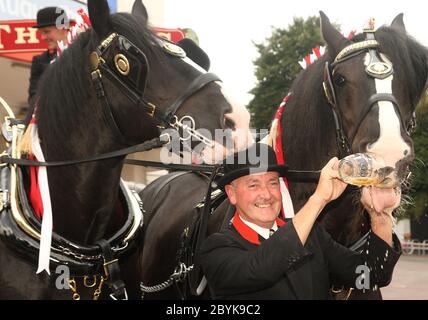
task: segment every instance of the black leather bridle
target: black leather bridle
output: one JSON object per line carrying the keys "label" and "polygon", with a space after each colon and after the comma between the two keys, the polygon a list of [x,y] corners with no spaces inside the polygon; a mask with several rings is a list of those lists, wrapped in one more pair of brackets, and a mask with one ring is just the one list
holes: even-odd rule
{"label": "black leather bridle", "polygon": [[[92,71],[91,76],[96,92],[97,97],[101,103],[105,118],[114,134],[122,143],[131,144],[123,135],[115,119],[104,89],[102,78],[104,76],[116,83],[118,88],[126,95],[129,100],[137,106],[143,108],[149,116],[155,119],[164,126],[176,129],[183,129],[193,136],[207,145],[212,146],[213,142],[209,139],[199,134],[192,128],[186,127],[179,121],[175,115],[184,102],[191,96],[211,82],[221,81],[214,73],[203,73],[193,80],[180,96],[175,99],[174,102],[165,108],[160,108],[154,104],[145,100],[144,93],[149,66],[147,58],[143,51],[125,37],[116,33],[112,33],[102,41],[95,51],[91,53],[90,58]],[[159,38],[158,42],[166,52],[180,58],[184,58],[186,54],[182,49],[174,44]]]}
{"label": "black leather bridle", "polygon": [[325,95],[331,107],[333,114],[336,131],[336,138],[339,157],[342,158],[352,153],[352,144],[357,133],[362,123],[369,113],[374,105],[381,101],[387,101],[392,103],[399,117],[402,128],[407,132],[413,130],[415,126],[415,116],[414,112],[408,126],[405,126],[403,119],[397,100],[393,94],[389,93],[376,93],[370,96],[367,102],[367,106],[358,120],[357,124],[350,137],[347,137],[343,130],[343,124],[335,90],[332,79],[335,72],[335,67],[341,63],[359,55],[364,52],[368,52],[371,60],[365,70],[368,75],[374,79],[384,79],[393,74],[393,65],[385,56],[380,54],[379,49],[379,44],[375,38],[373,29],[366,29],[364,32],[366,39],[360,42],[354,43],[342,49],[335,58],[333,63],[326,62],[324,68],[324,77],[323,86]]}

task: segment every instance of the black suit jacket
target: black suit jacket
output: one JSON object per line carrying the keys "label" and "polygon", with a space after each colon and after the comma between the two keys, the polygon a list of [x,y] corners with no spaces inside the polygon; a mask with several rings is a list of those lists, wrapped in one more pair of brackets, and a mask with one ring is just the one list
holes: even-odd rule
{"label": "black suit jacket", "polygon": [[334,241],[321,225],[315,224],[304,247],[301,243],[291,219],[267,240],[258,245],[252,243],[247,240],[231,225],[223,232],[214,234],[208,237],[201,247],[200,263],[204,271],[212,297],[216,299],[330,299],[330,288],[332,284],[355,287],[356,280],[362,273],[356,273],[357,266],[366,264],[371,269],[370,276],[370,287],[385,286],[390,282],[393,269],[401,253],[401,249],[398,238],[394,235],[394,249],[373,233],[371,233],[365,246],[361,253],[354,252]]}
{"label": "black suit jacket", "polygon": [[56,52],[50,54],[48,49],[46,51],[39,55],[33,57],[32,62],[31,69],[30,82],[28,92],[28,98],[29,110],[27,116],[29,112],[31,117],[33,111],[36,100],[36,95],[38,87],[38,83],[42,75],[51,62],[53,60],[57,57]]}

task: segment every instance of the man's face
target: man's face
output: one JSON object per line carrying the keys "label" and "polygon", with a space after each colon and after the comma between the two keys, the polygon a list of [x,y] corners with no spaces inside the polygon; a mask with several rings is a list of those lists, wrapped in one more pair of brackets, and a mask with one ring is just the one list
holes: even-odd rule
{"label": "man's face", "polygon": [[57,41],[65,41],[67,36],[67,30],[65,29],[59,29],[55,27],[57,26],[50,26],[46,27],[43,27],[39,29],[41,36],[42,40],[44,40],[48,45],[49,50],[53,50],[57,48]]}
{"label": "man's face", "polygon": [[271,228],[281,208],[281,195],[279,183],[279,174],[276,172],[268,172],[264,173],[260,173],[244,176],[235,180],[230,184],[225,186],[225,190],[231,203],[236,206],[238,213],[246,220],[265,228]]}

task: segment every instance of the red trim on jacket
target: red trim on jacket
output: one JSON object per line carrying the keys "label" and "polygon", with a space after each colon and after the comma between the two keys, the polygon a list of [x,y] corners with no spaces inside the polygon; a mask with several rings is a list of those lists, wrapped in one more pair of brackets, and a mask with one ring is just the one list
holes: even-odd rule
{"label": "red trim on jacket", "polygon": [[[245,239],[251,243],[255,244],[256,245],[260,245],[261,243],[259,239],[259,234],[254,230],[244,223],[237,212],[236,211],[234,216],[232,224],[239,234]],[[280,218],[276,218],[276,221],[278,228],[283,226],[284,224],[285,226],[285,221],[281,220]]]}

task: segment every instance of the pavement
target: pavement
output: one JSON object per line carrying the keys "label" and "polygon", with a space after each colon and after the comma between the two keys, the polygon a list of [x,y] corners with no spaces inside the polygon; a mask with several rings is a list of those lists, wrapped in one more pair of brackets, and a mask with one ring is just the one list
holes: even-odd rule
{"label": "pavement", "polygon": [[407,255],[403,254],[400,258],[395,267],[392,280],[390,285],[381,289],[382,295],[384,300],[428,300],[428,255]]}

